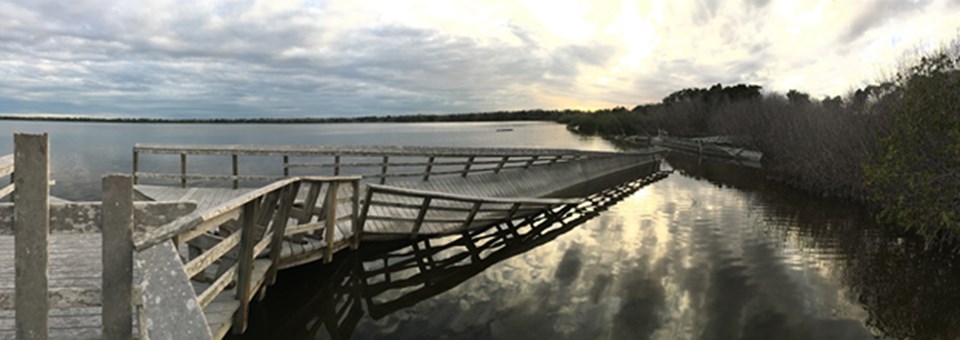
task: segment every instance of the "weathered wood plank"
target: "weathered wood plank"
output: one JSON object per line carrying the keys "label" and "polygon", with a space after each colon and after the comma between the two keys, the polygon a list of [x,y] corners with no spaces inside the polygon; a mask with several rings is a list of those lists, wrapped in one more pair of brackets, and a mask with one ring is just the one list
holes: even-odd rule
{"label": "weathered wood plank", "polygon": [[9,154],[11,155],[0,156],[0,177],[5,176],[11,174],[14,170],[15,158],[14,154]]}
{"label": "weathered wood plank", "polygon": [[[95,233],[100,231],[100,222],[102,211],[100,202],[73,202],[69,203],[50,204],[49,221],[50,232],[54,234]],[[149,229],[161,226],[193,212],[196,206],[193,202],[134,202],[135,221],[135,231],[144,232]],[[14,218],[12,213],[15,209],[15,203],[0,203],[0,236],[13,235]]]}
{"label": "weathered wood plank", "polygon": [[15,283],[16,287],[16,331],[18,339],[48,339],[48,241],[50,221],[49,208],[49,140],[47,134],[33,135],[19,133],[14,135],[15,161],[14,177],[17,188],[14,193],[14,220],[17,226],[13,228],[15,235],[15,249],[14,264],[16,272]]}
{"label": "weathered wood plank", "polygon": [[143,274],[141,287],[143,299],[147,332],[152,339],[212,339],[211,334],[188,277],[182,269],[182,263],[171,242],[165,242],[136,253],[135,260],[136,265]]}
{"label": "weathered wood plank", "polygon": [[134,226],[133,185],[132,177],[121,175],[107,175],[102,179],[103,207],[101,222],[102,240],[102,291],[110,293],[102,295],[102,320],[103,338],[108,339],[131,339],[133,332],[133,310],[132,306],[133,278],[133,249],[132,234]]}
{"label": "weathered wood plank", "polygon": [[239,311],[234,316],[233,327],[234,333],[240,334],[246,330],[249,307],[246,302],[250,300],[251,295],[248,291],[252,285],[253,263],[254,259],[253,249],[256,242],[254,231],[257,218],[257,201],[252,201],[247,203],[243,207],[243,213],[241,219],[242,226],[241,233],[241,241],[238,264],[238,275],[236,289],[236,299],[241,302]]}

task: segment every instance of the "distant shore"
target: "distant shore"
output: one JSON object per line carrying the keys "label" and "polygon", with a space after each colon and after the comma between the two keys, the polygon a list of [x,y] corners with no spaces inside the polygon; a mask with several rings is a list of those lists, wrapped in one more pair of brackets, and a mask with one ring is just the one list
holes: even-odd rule
{"label": "distant shore", "polygon": [[513,111],[474,113],[467,113],[432,115],[423,114],[350,117],[333,117],[327,118],[311,117],[289,118],[152,118],[77,116],[38,116],[16,115],[0,115],[0,120],[19,121],[87,122],[106,123],[145,123],[168,124],[310,124],[337,123],[361,123],[384,122],[410,123],[421,122],[483,122],[506,121],[558,121],[560,116],[572,112],[569,110],[530,110],[526,111]]}

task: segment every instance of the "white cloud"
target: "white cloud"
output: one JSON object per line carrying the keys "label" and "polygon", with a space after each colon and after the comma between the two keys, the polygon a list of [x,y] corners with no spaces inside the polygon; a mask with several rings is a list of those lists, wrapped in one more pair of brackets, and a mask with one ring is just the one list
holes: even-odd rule
{"label": "white cloud", "polygon": [[927,48],[956,37],[960,4],[949,0],[880,0],[868,2],[748,0],[630,1],[457,0],[445,1],[227,1],[213,0],[130,2],[112,0],[11,2],[0,0],[0,112],[101,113],[159,116],[321,116],[457,112],[528,108],[599,107],[655,101],[678,88],[724,83],[751,82],[779,92],[794,88],[817,95],[840,94],[878,78],[880,71],[891,71],[905,51]]}

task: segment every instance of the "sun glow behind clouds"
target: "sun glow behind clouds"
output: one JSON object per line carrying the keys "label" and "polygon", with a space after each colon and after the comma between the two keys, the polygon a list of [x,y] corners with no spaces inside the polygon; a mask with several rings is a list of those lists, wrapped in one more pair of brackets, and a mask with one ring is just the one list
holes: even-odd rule
{"label": "sun glow behind clouds", "polygon": [[951,0],[799,1],[773,0],[620,0],[598,1],[497,0],[295,1],[158,1],[132,6],[117,0],[82,1],[68,4],[52,1],[0,2],[0,113],[31,112],[83,113],[136,112],[154,116],[320,116],[459,112],[533,108],[596,108],[656,101],[677,89],[719,83],[754,83],[779,92],[795,88],[817,96],[838,95],[872,81],[893,70],[903,53],[916,49],[930,49],[958,35],[960,3]]}

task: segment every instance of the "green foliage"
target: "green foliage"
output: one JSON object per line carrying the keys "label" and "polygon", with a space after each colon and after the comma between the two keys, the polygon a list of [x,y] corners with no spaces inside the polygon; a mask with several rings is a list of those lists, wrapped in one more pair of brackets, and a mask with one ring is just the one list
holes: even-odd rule
{"label": "green foliage", "polygon": [[887,132],[879,136],[879,153],[864,165],[867,176],[867,184],[874,200],[882,209],[879,216],[882,220],[900,225],[926,235],[931,236],[942,230],[949,230],[960,234],[960,135],[960,53],[953,49],[925,57],[899,74],[897,78],[898,102],[887,113],[890,124]]}

